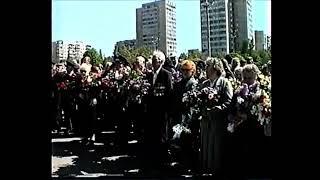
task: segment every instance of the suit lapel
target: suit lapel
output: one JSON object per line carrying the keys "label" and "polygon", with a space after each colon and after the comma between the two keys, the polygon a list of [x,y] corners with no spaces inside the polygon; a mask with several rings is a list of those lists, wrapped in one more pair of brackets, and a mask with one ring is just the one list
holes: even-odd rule
{"label": "suit lapel", "polygon": [[163,74],[162,69],[162,67],[159,72],[155,81],[155,85],[160,82],[161,82],[162,72]]}

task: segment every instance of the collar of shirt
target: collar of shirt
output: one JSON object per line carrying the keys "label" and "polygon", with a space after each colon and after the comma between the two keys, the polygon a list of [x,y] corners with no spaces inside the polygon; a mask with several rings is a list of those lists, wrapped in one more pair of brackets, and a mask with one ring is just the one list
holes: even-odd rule
{"label": "collar of shirt", "polygon": [[161,71],[162,66],[161,65],[155,73],[154,72],[153,79],[153,84],[155,84],[155,82],[159,73],[160,69]]}
{"label": "collar of shirt", "polygon": [[210,87],[212,87],[216,84],[214,83],[219,79],[217,78],[213,80],[210,79]]}

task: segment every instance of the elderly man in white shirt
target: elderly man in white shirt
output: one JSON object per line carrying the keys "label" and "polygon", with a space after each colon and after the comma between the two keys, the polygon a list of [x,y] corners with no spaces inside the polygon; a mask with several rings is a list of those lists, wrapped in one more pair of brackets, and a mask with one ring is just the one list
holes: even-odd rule
{"label": "elderly man in white shirt", "polygon": [[148,161],[146,167],[153,169],[157,169],[161,167],[165,162],[167,158],[167,153],[168,128],[169,120],[168,116],[170,109],[170,96],[172,92],[172,74],[168,71],[163,68],[162,67],[165,61],[165,55],[160,51],[154,51],[152,59],[153,72],[147,74],[147,78],[151,86],[147,100],[147,120],[145,124],[145,138],[146,160]]}

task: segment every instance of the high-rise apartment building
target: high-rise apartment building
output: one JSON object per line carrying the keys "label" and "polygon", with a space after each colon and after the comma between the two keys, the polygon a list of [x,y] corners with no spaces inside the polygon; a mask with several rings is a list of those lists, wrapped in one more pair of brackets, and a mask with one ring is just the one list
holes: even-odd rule
{"label": "high-rise apartment building", "polygon": [[231,46],[232,51],[234,51],[241,50],[243,42],[248,40],[248,42],[252,39],[254,39],[253,27],[252,6],[252,0],[230,0],[230,6],[229,11],[230,17],[230,21],[232,25],[230,25],[230,34],[232,34],[232,39],[231,37],[232,44],[232,48]]}
{"label": "high-rise apartment building", "polygon": [[52,62],[55,63],[59,63],[59,62],[67,60],[68,52],[67,50],[68,48],[67,44],[63,43],[63,41],[61,40],[53,42],[52,43]]}
{"label": "high-rise apartment building", "polygon": [[175,4],[167,0],[161,0],[153,2],[142,4],[142,7],[136,9],[136,38],[138,47],[144,46],[148,47],[152,49],[157,49],[163,51],[168,57],[172,56],[176,56],[177,52],[176,33],[176,8]]}
{"label": "high-rise apartment building", "polygon": [[[241,49],[242,44],[244,40],[248,41],[250,39],[254,38],[252,20],[252,5],[251,0],[200,0],[201,29],[201,42],[202,52],[208,53],[208,39],[209,39],[212,57],[214,55],[221,54],[225,55],[225,54],[236,51]],[[210,31],[210,34],[208,34],[208,27]],[[209,26],[207,25],[207,21],[209,22]]]}
{"label": "high-rise apartment building", "polygon": [[[201,26],[201,42],[202,52],[209,54],[208,48],[209,47],[208,38],[210,43],[211,55],[224,54],[230,53],[229,52],[229,12],[228,14],[229,7],[228,0],[201,0],[200,3]],[[208,34],[208,28],[210,34]],[[209,27],[208,25],[207,21],[209,23]]]}
{"label": "high-rise apartment building", "polygon": [[255,31],[255,50],[264,50],[265,48],[265,44],[264,39],[265,39],[263,31]]}
{"label": "high-rise apartment building", "polygon": [[83,56],[83,55],[87,50],[91,49],[91,46],[86,44],[81,41],[76,41],[73,43],[68,43],[64,42],[61,40],[57,41],[52,43],[52,61],[56,63],[57,62],[65,61],[69,59],[71,60],[75,60],[79,63]]}

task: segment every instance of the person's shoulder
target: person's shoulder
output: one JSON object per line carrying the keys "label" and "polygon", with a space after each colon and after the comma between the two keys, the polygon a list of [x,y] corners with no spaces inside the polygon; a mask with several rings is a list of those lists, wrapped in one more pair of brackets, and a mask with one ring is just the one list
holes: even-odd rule
{"label": "person's shoulder", "polygon": [[228,78],[220,76],[218,80],[224,83],[229,82]]}
{"label": "person's shoulder", "polygon": [[207,84],[211,82],[209,81],[211,80],[207,79],[205,80],[200,84],[202,85],[206,85]]}
{"label": "person's shoulder", "polygon": [[191,77],[190,80],[191,83],[194,84],[198,84],[198,80],[197,80],[193,77]]}
{"label": "person's shoulder", "polygon": [[239,66],[235,68],[234,71],[242,71],[243,67]]}
{"label": "person's shoulder", "polygon": [[167,75],[172,75],[172,73],[164,68],[161,68],[160,72]]}
{"label": "person's shoulder", "polygon": [[161,72],[162,71],[166,73],[172,73],[170,71],[165,68],[161,68]]}

